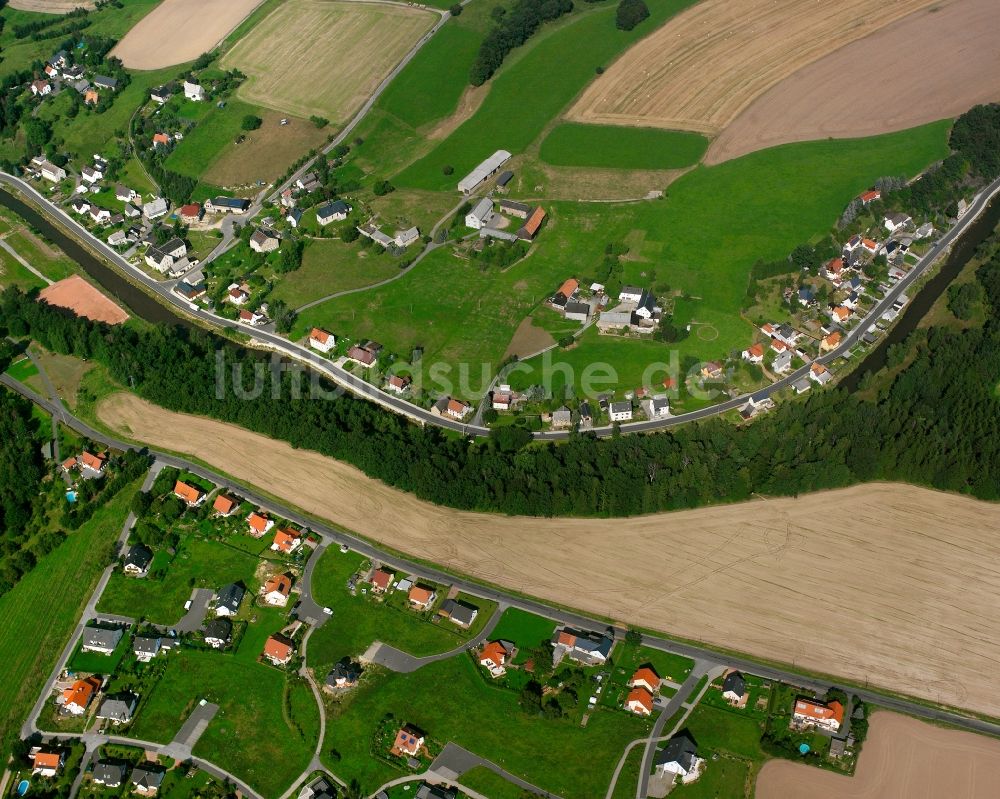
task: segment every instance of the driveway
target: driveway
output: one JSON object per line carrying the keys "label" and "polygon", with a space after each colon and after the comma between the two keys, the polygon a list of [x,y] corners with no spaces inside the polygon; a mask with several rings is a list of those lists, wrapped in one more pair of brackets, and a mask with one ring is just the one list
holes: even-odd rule
{"label": "driveway", "polygon": [[430,766],[429,773],[439,776],[444,782],[456,782],[461,775],[475,767],[483,767],[488,769],[524,791],[549,799],[561,799],[558,795],[550,793],[506,771],[490,761],[475,754],[450,741]]}
{"label": "driveway", "polygon": [[193,591],[191,599],[192,603],[191,607],[173,628],[179,633],[188,633],[200,630],[208,610],[208,604],[214,595],[214,590],[201,588]]}
{"label": "driveway", "polygon": [[179,760],[185,760],[190,758],[192,749],[218,711],[220,706],[213,703],[205,702],[196,706],[194,710],[169,745],[162,748],[161,753]]}

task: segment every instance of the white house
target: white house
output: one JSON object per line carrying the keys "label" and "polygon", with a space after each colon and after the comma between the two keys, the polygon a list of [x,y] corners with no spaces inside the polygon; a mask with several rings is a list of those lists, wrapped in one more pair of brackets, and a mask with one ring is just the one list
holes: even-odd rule
{"label": "white house", "polygon": [[487,225],[494,215],[493,204],[489,198],[482,198],[476,204],[466,215],[465,220],[466,226],[473,229],[478,230]]}
{"label": "white house", "polygon": [[318,208],[316,212],[316,218],[319,225],[324,226],[335,221],[344,221],[353,208],[344,201],[339,200]]}
{"label": "white house", "polygon": [[657,753],[654,761],[657,774],[661,776],[670,775],[681,777],[682,783],[688,783],[696,780],[705,761],[697,756],[697,748],[693,740],[686,733],[682,733],[669,740],[664,748]]}
{"label": "white house", "polygon": [[238,322],[252,326],[257,326],[263,324],[267,318],[258,310],[250,311],[246,310],[240,310],[238,317]]}
{"label": "white house", "polygon": [[269,605],[277,607],[284,607],[287,603],[290,594],[291,586],[291,580],[286,574],[278,574],[273,576],[267,581],[262,589],[262,597],[264,602]]}
{"label": "white house", "polygon": [[205,93],[204,89],[200,84],[186,80],[183,82],[183,87],[185,98],[194,101],[201,101],[205,99]]}
{"label": "white house", "polygon": [[503,676],[506,672],[505,664],[512,655],[515,648],[511,642],[499,640],[486,643],[480,652],[478,659],[480,664],[489,671],[492,677],[497,678]]}
{"label": "white house", "polygon": [[104,174],[103,171],[97,168],[89,166],[84,166],[81,171],[81,175],[84,180],[91,184],[93,184],[104,178]]}
{"label": "white house", "polygon": [[145,261],[148,265],[162,273],[173,272],[181,261],[186,262],[186,244],[179,238],[174,238],[162,245],[158,246],[151,245],[147,250],[144,256]]}
{"label": "white house", "polygon": [[793,722],[805,727],[817,727],[832,732],[837,732],[843,721],[844,709],[840,702],[834,701],[826,703],[805,699],[796,699],[793,711]]}
{"label": "white house", "polygon": [[116,247],[127,242],[127,234],[123,231],[118,230],[113,232],[108,236],[107,241],[108,244]]}
{"label": "white house", "polygon": [[136,636],[133,641],[133,651],[138,661],[143,662],[149,662],[156,657],[161,648],[161,639],[157,637]]}
{"label": "white house", "polygon": [[783,374],[787,372],[791,369],[793,355],[791,351],[786,349],[786,350],[778,354],[774,359],[771,366],[771,370],[776,374]]}
{"label": "white house", "polygon": [[280,244],[280,237],[272,231],[263,228],[259,228],[251,235],[249,245],[252,250],[259,253],[267,253],[272,252],[278,249]]}
{"label": "white house", "polygon": [[651,420],[665,418],[670,416],[669,401],[667,397],[662,396],[656,396],[650,399],[643,400],[642,405],[647,418]]}
{"label": "white house", "polygon": [[896,213],[886,214],[884,218],[884,228],[890,233],[894,233],[899,229],[909,225],[912,221],[911,217],[903,213],[895,212]]}
{"label": "white house", "polygon": [[762,344],[756,343],[742,352],[742,359],[750,363],[757,364],[762,363],[764,356],[764,348]]}
{"label": "white house", "polygon": [[52,182],[59,182],[67,177],[66,170],[61,167],[56,166],[47,160],[40,165],[40,172],[42,177]]}
{"label": "white house", "polygon": [[143,205],[143,215],[148,219],[152,220],[166,215],[169,206],[167,200],[160,197],[156,197]]}
{"label": "white house", "polygon": [[397,232],[393,242],[400,247],[405,247],[419,239],[419,229],[415,226],[408,229]]}
{"label": "white house", "polygon": [[84,199],[80,198],[75,198],[71,204],[72,209],[78,214],[82,215],[88,213],[90,209],[90,203]]}
{"label": "white house", "polygon": [[101,207],[94,205],[96,206],[91,206],[89,213],[92,220],[98,224],[102,224],[110,220],[112,215],[110,210]]}
{"label": "white house", "polygon": [[623,286],[618,296],[619,302],[633,302],[638,303],[642,297],[643,291],[641,288],[633,286]]}
{"label": "white house", "polygon": [[313,328],[310,334],[309,341],[310,347],[324,353],[328,353],[336,346],[336,341],[333,334],[318,328]]}
{"label": "white house", "polygon": [[630,401],[622,401],[620,402],[611,402],[609,410],[609,415],[612,422],[630,421],[632,418],[633,409]]}

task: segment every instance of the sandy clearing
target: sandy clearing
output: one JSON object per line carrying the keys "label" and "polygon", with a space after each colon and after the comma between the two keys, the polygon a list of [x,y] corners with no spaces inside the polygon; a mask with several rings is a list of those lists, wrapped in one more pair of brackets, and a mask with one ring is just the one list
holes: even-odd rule
{"label": "sandy clearing", "polygon": [[[755,98],[794,71],[845,44],[869,34],[915,10],[931,5],[935,0],[759,0],[705,0],[678,15],[632,47],[586,89],[567,116],[580,122],[659,127],[712,134],[718,132]],[[865,93],[856,85],[860,98]]]}
{"label": "sandy clearing", "polygon": [[239,96],[249,102],[304,117],[321,115],[336,122],[345,121],[358,109],[422,35],[433,26],[437,16],[428,11],[397,5],[319,0],[288,0],[273,11],[224,56],[223,66],[240,68],[249,78],[238,90]]}
{"label": "sandy clearing", "polygon": [[139,21],[112,50],[111,55],[119,57],[127,68],[142,70],[153,70],[187,62],[214,48],[248,16],[263,0],[165,0]]}
{"label": "sandy clearing", "polygon": [[47,287],[40,292],[39,297],[52,305],[69,309],[79,316],[115,325],[126,321],[129,317],[123,309],[80,276],[73,275]]}
{"label": "sandy clearing", "polygon": [[[705,156],[706,163],[715,164],[761,149],[785,143],[820,139],[860,137],[905,129],[962,113],[974,105],[1000,99],[1000,17],[995,0],[953,0],[916,13],[864,39],[852,43],[795,72],[749,105],[714,141]],[[887,76],[885,80],[870,80],[875,75]],[[860,96],[858,86],[866,87]]]}
{"label": "sandy clearing", "polygon": [[96,412],[105,424],[140,441],[189,454],[313,513],[389,546],[489,582],[586,611],[772,659],[1000,716],[1000,697],[994,689],[1000,654],[1000,615],[994,612],[1000,583],[1000,506],[905,485],[877,484],[806,496],[615,520],[523,518],[465,512],[435,506],[369,478],[346,464],[220,422],[168,412],[125,393],[103,401]]}
{"label": "sandy clearing", "polygon": [[11,8],[25,11],[54,14],[66,14],[80,7],[92,10],[96,5],[95,0],[11,0],[8,4]]}
{"label": "sandy clearing", "polygon": [[880,710],[871,717],[869,734],[860,754],[854,777],[836,774],[803,764],[777,759],[768,761],[757,776],[755,799],[796,799],[803,796],[812,799],[974,799],[991,799],[1000,793],[1000,741],[984,736],[935,726],[910,717]]}

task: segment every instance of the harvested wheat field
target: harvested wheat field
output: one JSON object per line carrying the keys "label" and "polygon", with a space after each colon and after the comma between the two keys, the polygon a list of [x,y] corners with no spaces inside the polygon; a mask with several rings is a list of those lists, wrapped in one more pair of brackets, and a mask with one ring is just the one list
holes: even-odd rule
{"label": "harvested wheat field", "polygon": [[[936,0],[792,0],[703,0],[637,43],[588,87],[567,116],[582,122],[657,127],[715,134],[727,125],[756,97],[801,67],[916,10],[930,5]],[[852,86],[862,102],[867,87]],[[880,76],[870,83],[885,82]]]}
{"label": "harvested wheat field", "polygon": [[[952,0],[915,13],[870,36],[847,45],[787,77],[748,106],[713,142],[704,160],[712,165],[777,144],[820,139],[861,137],[910,128],[943,118],[957,116],[978,103],[1000,100],[1000,11],[995,0]],[[884,80],[871,80],[874,75],[887,76]],[[866,87],[859,96],[858,86]]]}
{"label": "harvested wheat field", "polygon": [[241,69],[249,78],[238,91],[240,97],[255,104],[304,117],[318,115],[343,123],[356,111],[436,20],[434,13],[404,6],[325,0],[289,0],[274,10],[228,52],[223,60],[224,67]]}
{"label": "harvested wheat field", "polygon": [[122,323],[128,319],[128,315],[123,309],[80,276],[73,275],[44,288],[38,296],[51,305],[68,309],[78,316],[114,325]]}
{"label": "harvested wheat field", "polygon": [[7,4],[10,8],[32,12],[55,14],[66,14],[80,7],[88,9],[94,9],[97,0],[11,0]]}
{"label": "harvested wheat field", "polygon": [[[367,477],[349,465],[220,422],[167,411],[122,392],[105,399],[96,410],[102,423],[138,441],[188,454],[312,513],[394,548],[491,583],[579,609],[798,666],[1000,716],[1000,695],[994,689],[1000,654],[1000,615],[995,612],[1000,586],[1000,506],[905,485],[877,484],[794,499],[780,499],[616,520],[527,518],[463,512],[433,505]],[[835,641],[830,647],[816,647],[816,641]]]}
{"label": "harvested wheat field", "polygon": [[141,70],[159,69],[194,60],[200,55],[213,49],[260,4],[263,0],[163,0],[163,2],[136,24],[116,46],[110,54],[121,59],[126,67]]}
{"label": "harvested wheat field", "polygon": [[859,757],[855,775],[849,777],[800,763],[779,759],[769,760],[757,776],[755,799],[911,799],[992,799],[1000,794],[1000,741],[984,736],[935,726],[910,717],[880,710],[872,715],[869,732]]}

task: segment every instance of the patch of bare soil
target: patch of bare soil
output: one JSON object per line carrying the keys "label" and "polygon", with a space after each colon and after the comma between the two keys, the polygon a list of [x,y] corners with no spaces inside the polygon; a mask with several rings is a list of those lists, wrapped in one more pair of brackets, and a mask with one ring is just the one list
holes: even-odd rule
{"label": "patch of bare soil", "polygon": [[554,337],[543,328],[535,326],[531,317],[526,317],[518,326],[503,356],[504,360],[513,354],[520,358],[524,358],[556,343]]}
{"label": "patch of bare soil", "polygon": [[605,617],[750,654],[1000,717],[1000,696],[995,689],[1000,650],[1000,614],[995,613],[1000,580],[1000,506],[901,484],[873,484],[818,494],[619,519],[511,517],[441,508],[371,479],[347,464],[221,422],[167,411],[122,392],[105,399],[96,410],[102,422],[151,445],[183,452],[365,537],[486,582]]}
{"label": "patch of bare soil", "polygon": [[536,161],[531,163],[531,169],[517,185],[517,190],[522,197],[590,202],[606,201],[611,202],[642,199],[652,192],[663,191],[688,170],[630,170],[572,167],[553,167]]}
{"label": "patch of bare soil", "polygon": [[44,288],[38,297],[51,305],[69,309],[78,316],[115,325],[126,321],[129,317],[123,309],[80,276],[73,275]]}
{"label": "patch of bare soil", "polygon": [[852,138],[905,129],[947,117],[957,116],[978,103],[1000,100],[1000,11],[995,0],[952,0],[915,13],[863,39],[847,45],[790,75],[749,105],[714,141],[703,159],[711,165],[774,145],[825,138]]}
{"label": "patch of bare soil", "polygon": [[469,86],[465,89],[453,114],[447,118],[438,122],[425,136],[428,140],[434,141],[444,139],[472,116],[479,108],[489,91],[489,83],[478,87]]}
{"label": "patch of bare soil", "polygon": [[840,775],[801,763],[780,759],[769,760],[757,776],[755,799],[785,799],[808,796],[813,799],[991,799],[1000,795],[1000,741],[985,736],[935,726],[910,717],[879,710],[872,716],[868,735],[863,747],[853,776]]}

